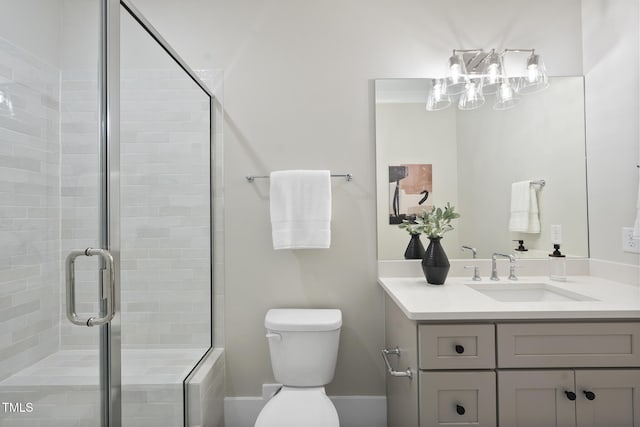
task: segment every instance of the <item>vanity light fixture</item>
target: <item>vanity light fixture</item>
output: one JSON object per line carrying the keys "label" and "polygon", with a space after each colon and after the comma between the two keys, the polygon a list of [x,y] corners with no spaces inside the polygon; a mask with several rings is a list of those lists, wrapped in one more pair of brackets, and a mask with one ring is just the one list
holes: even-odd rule
{"label": "vanity light fixture", "polygon": [[472,110],[481,107],[485,102],[485,98],[483,94],[482,87],[482,79],[469,79],[465,87],[465,90],[460,97],[458,104],[458,108],[461,110]]}
{"label": "vanity light fixture", "polygon": [[540,56],[534,53],[533,48],[530,55],[527,60],[527,67],[526,74],[518,79],[518,84],[517,91],[522,94],[533,93],[543,90],[549,86],[545,65]]}
{"label": "vanity light fixture", "polygon": [[464,59],[462,55],[462,51],[456,51],[455,49],[453,55],[449,59],[449,63],[450,75],[446,82],[447,86],[447,93],[450,95],[458,95],[464,92],[466,83],[465,78],[467,71]]}
{"label": "vanity light fixture", "polygon": [[[460,95],[457,103],[460,110],[470,110],[478,108],[484,104],[486,95],[495,95],[494,110],[504,110],[514,107],[520,100],[520,94],[534,93],[549,87],[548,77],[545,67],[540,55],[536,54],[534,49],[506,49],[499,51],[492,49],[487,52],[482,49],[454,49],[453,53],[448,62],[450,74],[446,79],[432,79],[432,88],[427,98],[426,109],[430,111],[440,110],[449,106],[452,102],[451,97]],[[509,53],[529,53],[526,62],[526,67],[519,76],[510,76],[505,69],[504,58]]]}
{"label": "vanity light fixture", "polygon": [[496,94],[505,74],[502,56],[495,52],[493,48],[486,57],[486,75],[483,79],[483,94]]}
{"label": "vanity light fixture", "polygon": [[510,83],[509,79],[504,79],[500,84],[498,91],[496,95],[496,101],[493,107],[496,110],[504,110],[509,109],[517,105],[520,100],[518,93],[514,90]]}
{"label": "vanity light fixture", "polygon": [[450,106],[451,102],[451,98],[447,92],[447,83],[446,79],[432,79],[432,88],[428,96],[426,105],[426,109],[430,111],[435,111],[444,109]]}

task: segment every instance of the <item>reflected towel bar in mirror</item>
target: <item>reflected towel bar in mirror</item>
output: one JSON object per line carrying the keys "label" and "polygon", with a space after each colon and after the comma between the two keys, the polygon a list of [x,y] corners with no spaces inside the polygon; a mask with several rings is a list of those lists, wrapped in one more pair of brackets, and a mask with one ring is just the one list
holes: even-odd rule
{"label": "reflected towel bar in mirror", "polygon": [[531,184],[534,185],[539,185],[540,187],[544,187],[546,185],[546,181],[544,179],[540,179],[542,180],[531,181]]}
{"label": "reflected towel bar in mirror", "polygon": [[[255,179],[259,179],[268,178],[270,177],[265,175],[261,176],[250,175],[245,177],[248,182],[254,182]],[[350,173],[346,173],[348,174],[331,174],[331,177],[342,177],[346,178],[347,181],[351,181],[353,179],[353,175]]]}

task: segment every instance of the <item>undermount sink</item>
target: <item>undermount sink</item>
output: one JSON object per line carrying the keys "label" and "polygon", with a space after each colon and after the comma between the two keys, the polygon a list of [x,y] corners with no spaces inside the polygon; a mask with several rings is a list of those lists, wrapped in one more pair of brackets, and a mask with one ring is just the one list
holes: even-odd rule
{"label": "undermount sink", "polygon": [[532,283],[511,282],[507,283],[474,283],[465,285],[499,302],[543,302],[566,301],[594,301],[594,299],[574,292],[565,290],[545,283]]}

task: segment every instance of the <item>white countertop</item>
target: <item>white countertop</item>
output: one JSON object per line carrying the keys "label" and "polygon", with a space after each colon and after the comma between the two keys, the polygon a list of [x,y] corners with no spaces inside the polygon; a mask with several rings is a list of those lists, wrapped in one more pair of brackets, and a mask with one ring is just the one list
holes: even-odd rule
{"label": "white countertop", "polygon": [[[486,279],[475,282],[466,277],[449,277],[444,285],[429,285],[423,277],[383,277],[378,279],[379,283],[410,320],[478,320],[567,319],[640,319],[640,287],[589,276],[569,276],[566,282],[551,281],[547,276],[528,276],[513,282],[503,279],[497,282]],[[560,289],[582,295],[590,299],[579,301],[500,302],[474,289],[466,284],[481,287],[484,283],[489,287],[499,284],[518,286],[527,283],[544,283]]]}

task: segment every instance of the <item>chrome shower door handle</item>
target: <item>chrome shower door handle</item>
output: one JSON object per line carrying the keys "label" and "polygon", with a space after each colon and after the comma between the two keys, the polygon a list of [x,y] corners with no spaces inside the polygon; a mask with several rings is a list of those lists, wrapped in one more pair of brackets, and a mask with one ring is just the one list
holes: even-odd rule
{"label": "chrome shower door handle", "polygon": [[[113,258],[109,251],[102,249],[87,248],[83,250],[75,250],[70,252],[65,261],[66,291],[66,310],[67,318],[74,324],[82,326],[93,326],[105,324],[112,320],[115,315],[115,266]],[[85,319],[78,316],[75,307],[75,259],[80,256],[100,256],[103,260],[106,267],[105,271],[109,279],[103,280],[104,286],[104,290],[103,294],[106,301],[106,310],[103,316],[90,317]]]}

